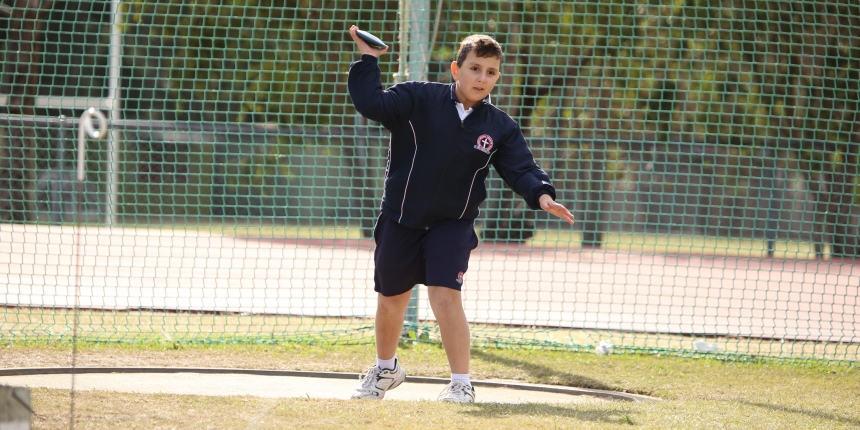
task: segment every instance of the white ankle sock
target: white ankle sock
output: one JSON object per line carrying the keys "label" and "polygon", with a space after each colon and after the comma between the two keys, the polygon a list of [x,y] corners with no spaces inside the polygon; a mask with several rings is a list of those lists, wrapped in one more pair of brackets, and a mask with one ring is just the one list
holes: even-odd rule
{"label": "white ankle sock", "polygon": [[469,375],[470,374],[457,374],[451,373],[451,378],[452,382],[455,381],[459,381],[464,383],[467,385],[471,386]]}
{"label": "white ankle sock", "polygon": [[390,359],[386,360],[377,357],[377,366],[382,369],[385,369],[392,370],[395,368],[396,364],[396,356]]}

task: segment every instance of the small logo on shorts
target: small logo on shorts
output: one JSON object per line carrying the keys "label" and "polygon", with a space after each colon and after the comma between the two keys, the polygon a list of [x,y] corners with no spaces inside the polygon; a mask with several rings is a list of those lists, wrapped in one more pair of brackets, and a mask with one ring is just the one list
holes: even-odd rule
{"label": "small logo on shorts", "polygon": [[464,280],[464,272],[460,271],[457,276],[457,279],[456,279],[459,284],[463,284]]}
{"label": "small logo on shorts", "polygon": [[492,137],[486,134],[479,136],[475,148],[487,154],[490,154],[494,144]]}

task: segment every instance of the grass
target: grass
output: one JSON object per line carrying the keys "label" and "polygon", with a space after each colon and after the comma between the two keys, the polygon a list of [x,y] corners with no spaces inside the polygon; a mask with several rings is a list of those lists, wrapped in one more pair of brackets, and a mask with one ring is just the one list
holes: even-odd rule
{"label": "grass", "polygon": [[[774,428],[860,428],[860,370],[857,366],[816,361],[779,362],[764,360],[742,362],[643,354],[615,354],[606,356],[584,353],[524,349],[474,348],[471,373],[474,379],[507,379],[528,382],[615,390],[661,397],[662,401],[653,403],[533,404],[527,405],[481,404],[461,406],[443,405],[436,402],[354,402],[337,400],[281,399],[235,397],[152,395],[89,391],[76,393],[76,429],[124,428],[264,429],[277,428],[425,428],[490,427],[495,429],[522,428]],[[317,371],[358,372],[374,359],[373,347],[366,345],[342,345],[322,343],[250,344],[179,344],[164,341],[129,344],[84,343],[79,347],[78,366],[228,367]],[[68,343],[14,342],[0,347],[0,363],[7,367],[69,366],[70,352]],[[69,394],[65,390],[33,389],[34,429],[68,428]],[[444,352],[437,344],[403,344],[397,354],[412,375],[442,377],[449,375]]]}
{"label": "grass", "polygon": [[[81,310],[78,319],[78,338],[90,342],[158,342],[162,341],[184,343],[273,343],[306,340],[345,343],[366,343],[373,339],[373,319],[345,317],[317,317],[282,315],[253,315],[230,313],[170,312],[150,310],[115,311]],[[617,351],[658,353],[691,356],[697,354],[692,343],[698,339],[717,344],[723,349],[715,354],[727,359],[748,360],[760,357],[795,359],[821,359],[857,361],[860,345],[852,343],[771,340],[751,338],[706,338],[658,333],[642,333],[580,329],[470,324],[473,345],[480,347],[513,346],[520,347],[545,347],[575,351],[590,351],[604,339],[613,342]],[[68,341],[72,336],[74,311],[66,309],[8,307],[0,310],[0,340]],[[432,320],[420,323],[418,334],[422,339],[439,342],[438,326]]]}
{"label": "grass", "polygon": [[[687,357],[644,352],[689,349],[691,338],[658,334],[626,334],[563,330],[516,328],[516,336],[534,344],[592,344],[605,336],[626,336],[627,354],[596,356],[583,347],[582,352],[499,347],[485,334],[500,327],[474,327],[473,379],[508,379],[517,381],[622,391],[659,397],[658,403],[537,404],[524,405],[480,404],[461,406],[443,405],[436,402],[393,402],[374,403],[327,400],[159,395],[89,391],[76,393],[76,428],[172,429],[365,428],[426,428],[489,427],[496,429],[521,428],[777,428],[860,428],[860,371],[856,363],[815,361],[827,347],[826,355],[856,357],[857,345],[726,340],[727,352],[743,355],[743,360],[718,360],[729,356],[691,355]],[[81,336],[90,341],[81,344],[77,366],[225,367],[347,372],[360,372],[374,357],[372,346],[320,342],[330,335],[367,343],[368,321],[353,319],[322,319],[291,317],[135,312],[81,312]],[[0,367],[37,367],[70,366],[70,312],[62,310],[8,309],[0,315],[0,338],[33,339],[0,344]],[[642,252],[760,257],[766,248],[763,241],[663,235],[608,233],[603,249]],[[360,239],[360,230],[320,227],[211,226],[199,230],[242,237]],[[37,388],[32,390],[35,429],[68,428],[69,392]],[[449,374],[443,350],[435,344],[405,344],[398,353],[411,375],[445,377]],[[530,243],[534,246],[578,248],[579,238],[577,232],[539,231]],[[778,241],[776,258],[813,258],[810,244]],[[218,343],[219,339],[265,340],[267,333],[297,333],[308,332],[306,343],[285,343],[275,335],[269,343]],[[764,355],[803,357],[796,361],[760,359]],[[184,338],[183,333],[200,333],[202,338]]]}
{"label": "grass", "polygon": [[[629,252],[639,252],[661,254],[767,258],[767,244],[766,240],[743,238],[729,238],[675,234],[625,233],[620,232],[609,232],[604,234],[602,249]],[[553,230],[539,230],[530,241],[531,246],[562,247],[581,243],[581,233],[577,231]],[[774,242],[774,259],[814,260],[816,256],[812,243],[795,241],[780,240]]]}

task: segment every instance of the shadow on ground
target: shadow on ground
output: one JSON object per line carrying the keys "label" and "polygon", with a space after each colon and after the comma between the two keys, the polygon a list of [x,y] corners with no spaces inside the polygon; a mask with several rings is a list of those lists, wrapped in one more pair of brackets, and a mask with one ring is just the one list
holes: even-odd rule
{"label": "shadow on ground", "polygon": [[559,405],[555,404],[530,404],[526,405],[483,403],[475,403],[462,413],[472,417],[490,419],[507,417],[515,415],[528,416],[551,416],[583,421],[617,424],[635,425],[634,413],[631,408],[622,403],[608,411],[605,405],[593,406],[582,404]]}
{"label": "shadow on ground", "polygon": [[803,415],[817,419],[823,419],[841,423],[860,428],[860,419],[850,417],[840,414],[829,413],[818,410],[812,410],[803,408],[793,407],[783,405],[758,402],[753,402],[746,400],[734,400],[741,404],[767,409],[777,412]]}
{"label": "shadow on ground", "polygon": [[[526,382],[537,383],[550,383],[556,385],[590,389],[614,391],[622,391],[616,386],[612,386],[598,380],[584,376],[567,372],[560,371],[551,367],[536,364],[500,356],[487,351],[477,350],[473,349],[471,353],[473,358],[477,358],[490,363],[496,362],[504,365],[521,369],[528,373],[534,380]],[[635,394],[652,395],[647,392],[635,392]]]}

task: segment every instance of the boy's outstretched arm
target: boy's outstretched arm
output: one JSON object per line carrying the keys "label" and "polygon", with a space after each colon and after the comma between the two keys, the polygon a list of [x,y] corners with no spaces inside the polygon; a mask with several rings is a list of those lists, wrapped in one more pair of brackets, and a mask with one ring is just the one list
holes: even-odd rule
{"label": "boy's outstretched arm", "polygon": [[539,198],[540,207],[544,210],[555,216],[564,220],[570,224],[574,224],[574,216],[562,205],[555,202],[549,194],[542,194]]}

